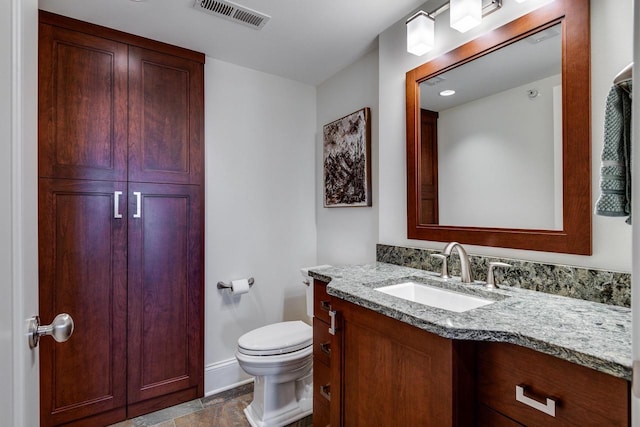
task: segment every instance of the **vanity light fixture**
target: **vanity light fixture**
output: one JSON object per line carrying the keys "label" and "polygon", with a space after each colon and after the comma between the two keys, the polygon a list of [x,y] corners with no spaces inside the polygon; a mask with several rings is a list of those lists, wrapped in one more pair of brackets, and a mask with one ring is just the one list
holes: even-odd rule
{"label": "vanity light fixture", "polygon": [[464,33],[480,24],[482,21],[482,0],[450,0],[450,26],[462,33]]}
{"label": "vanity light fixture", "polygon": [[[459,31],[464,32],[472,28],[480,23],[483,16],[485,16],[497,10],[502,7],[502,0],[450,0],[432,12],[425,12],[421,10],[413,15],[406,21],[407,33],[407,52],[419,56],[423,55],[434,48],[435,44],[435,18],[439,15],[447,10],[451,9],[451,18],[450,25]],[[465,8],[467,4],[472,5],[471,9]],[[479,16],[477,10],[480,9]],[[458,8],[460,5],[462,9]]]}
{"label": "vanity light fixture", "polygon": [[435,46],[435,18],[423,11],[419,11],[407,20],[406,24],[407,30],[407,50],[408,52],[418,56],[422,56],[429,51]]}
{"label": "vanity light fixture", "polygon": [[450,96],[455,94],[456,92],[455,90],[451,90],[447,89],[449,90],[444,90],[439,93],[439,95],[445,97]]}

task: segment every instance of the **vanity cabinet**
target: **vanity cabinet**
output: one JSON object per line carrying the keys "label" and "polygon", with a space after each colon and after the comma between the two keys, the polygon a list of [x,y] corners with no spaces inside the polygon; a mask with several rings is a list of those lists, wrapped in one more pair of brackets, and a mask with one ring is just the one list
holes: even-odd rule
{"label": "vanity cabinet", "polygon": [[[326,283],[314,280],[314,426],[326,427],[328,421],[333,427],[370,426],[374,425],[510,427],[525,426],[630,426],[630,383],[625,380],[526,348],[506,343],[464,341],[446,339],[381,314],[326,294]],[[335,335],[328,330],[332,325],[330,313],[334,316]]]}
{"label": "vanity cabinet", "polygon": [[316,427],[325,427],[330,425],[331,401],[331,367],[333,362],[334,368],[337,364],[336,357],[332,357],[335,353],[332,348],[332,335],[329,333],[330,321],[329,313],[330,309],[330,298],[326,291],[326,283],[316,279],[313,281],[314,291],[313,345],[313,384],[314,388],[313,397],[313,425]]}
{"label": "vanity cabinet", "polygon": [[[569,425],[590,426],[628,426],[630,421],[630,385],[628,381],[529,349],[510,344],[502,343],[483,342],[477,344],[477,399],[480,405],[487,406],[479,411],[478,426],[512,425],[535,426],[565,426]],[[505,417],[504,424],[496,424],[496,420]],[[489,415],[494,411],[498,414]]]}
{"label": "vanity cabinet", "polygon": [[[473,412],[474,342],[449,340],[424,331],[407,324],[339,299],[330,296],[331,311],[335,313],[336,332],[331,341],[330,375],[329,379],[331,426],[370,426],[374,425],[433,426],[468,426],[473,424]],[[314,377],[314,401],[320,399],[325,383],[316,383],[316,378],[321,378],[321,373]],[[314,426],[323,424],[316,424],[316,416],[325,420],[325,414],[315,412],[324,407],[314,407]],[[318,371],[318,358],[314,357],[314,372]]]}

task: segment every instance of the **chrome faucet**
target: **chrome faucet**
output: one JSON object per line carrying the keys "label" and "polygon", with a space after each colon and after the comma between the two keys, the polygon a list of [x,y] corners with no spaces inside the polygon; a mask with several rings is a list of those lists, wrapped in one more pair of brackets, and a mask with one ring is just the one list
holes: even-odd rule
{"label": "chrome faucet", "polygon": [[442,253],[446,256],[450,256],[452,251],[456,248],[460,259],[461,269],[461,281],[464,283],[472,283],[473,281],[471,274],[470,261],[467,253],[459,242],[452,242],[447,244]]}

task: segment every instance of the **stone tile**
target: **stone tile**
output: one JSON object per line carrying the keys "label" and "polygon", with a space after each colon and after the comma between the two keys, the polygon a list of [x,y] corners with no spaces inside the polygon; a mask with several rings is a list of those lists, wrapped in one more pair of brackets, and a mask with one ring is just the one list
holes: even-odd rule
{"label": "stone tile", "polygon": [[217,404],[248,394],[253,393],[254,384],[253,382],[219,393],[201,399],[203,407]]}
{"label": "stone tile", "polygon": [[133,421],[131,420],[126,420],[109,426],[107,427],[134,427]]}
{"label": "stone tile", "polygon": [[249,393],[218,404],[210,404],[200,411],[181,417],[175,419],[175,427],[250,427],[243,411],[250,403],[253,395]]}
{"label": "stone tile", "polygon": [[191,401],[168,408],[162,410],[138,417],[133,419],[133,426],[138,427],[147,427],[156,426],[164,422],[173,420],[175,418],[179,417],[201,410],[203,407],[199,398]]}

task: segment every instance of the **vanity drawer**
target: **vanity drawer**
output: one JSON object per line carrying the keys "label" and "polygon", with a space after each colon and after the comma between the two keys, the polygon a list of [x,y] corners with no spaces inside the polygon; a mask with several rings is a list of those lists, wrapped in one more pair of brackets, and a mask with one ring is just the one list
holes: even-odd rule
{"label": "vanity drawer", "polygon": [[314,361],[320,361],[330,367],[331,345],[331,335],[329,332],[329,326],[323,322],[314,319],[313,324],[313,353]]}
{"label": "vanity drawer", "polygon": [[313,284],[314,288],[314,317],[328,324],[330,323],[329,311],[330,309],[330,296],[327,294],[326,289],[327,283],[315,279]]}
{"label": "vanity drawer", "polygon": [[313,376],[314,398],[324,400],[328,405],[330,401],[330,370],[329,366],[323,363],[314,363],[313,372]]}
{"label": "vanity drawer", "polygon": [[[479,401],[512,419],[527,426],[564,426],[569,425],[592,426],[628,426],[630,421],[630,387],[627,381],[541,353],[511,344],[497,343],[477,343],[477,388]],[[551,407],[555,407],[555,416],[550,415],[542,411],[552,412]]]}
{"label": "vanity drawer", "polygon": [[312,421],[314,427],[328,427],[330,424],[330,406],[324,398],[320,397],[316,397],[313,401],[313,414]]}

